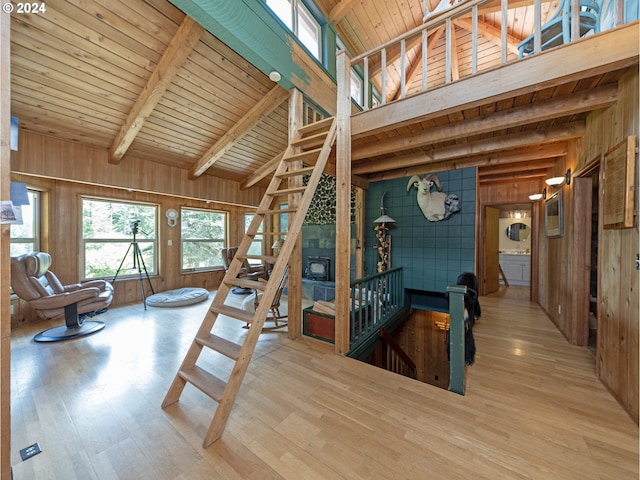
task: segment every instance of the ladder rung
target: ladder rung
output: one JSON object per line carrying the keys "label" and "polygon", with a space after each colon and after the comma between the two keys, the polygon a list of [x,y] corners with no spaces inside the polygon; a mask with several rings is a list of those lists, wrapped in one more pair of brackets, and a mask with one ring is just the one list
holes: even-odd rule
{"label": "ladder rung", "polygon": [[273,263],[277,260],[277,256],[261,255],[247,255],[247,259],[257,260],[261,260],[263,262],[269,263]]}
{"label": "ladder rung", "polygon": [[321,132],[321,133],[307,137],[302,138],[291,141],[291,147],[312,148],[323,144],[328,132]]}
{"label": "ladder rung", "polygon": [[248,279],[245,277],[238,277],[233,279],[224,281],[225,284],[231,286],[237,286],[251,289],[264,290],[266,286],[266,282],[261,282],[253,280]]}
{"label": "ladder rung", "polygon": [[240,320],[246,323],[253,321],[253,313],[234,307],[224,304],[226,305],[218,306],[212,305],[210,309],[211,311],[231,318]]}
{"label": "ladder rung", "polygon": [[206,337],[196,337],[196,341],[200,344],[206,346],[211,349],[222,354],[231,359],[236,360],[238,359],[241,346],[235,343],[213,334],[209,333]]}
{"label": "ladder rung", "polygon": [[297,129],[297,132],[302,135],[303,135],[323,129],[323,130],[327,130],[330,126],[333,120],[333,117],[328,117],[321,120],[301,127]]}
{"label": "ladder rung", "polygon": [[295,187],[278,190],[267,192],[267,194],[277,196],[303,192],[307,189],[305,185]]}
{"label": "ladder rung", "polygon": [[261,214],[266,215],[274,215],[291,213],[295,213],[297,212],[297,208],[286,208],[288,209],[269,210],[263,211],[265,212],[260,212]]}
{"label": "ladder rung", "polygon": [[261,232],[266,236],[285,236],[289,234],[289,232],[287,231],[282,231],[278,232],[274,231],[269,231],[271,232]]}
{"label": "ladder rung", "polygon": [[208,396],[219,403],[221,400],[227,383],[223,381],[196,365],[193,365],[182,369],[178,372],[179,376],[196,387]]}
{"label": "ladder rung", "polygon": [[300,152],[292,155],[283,157],[283,161],[290,162],[299,161],[303,161],[310,158],[316,158],[322,153],[322,148],[317,148],[317,149]]}
{"label": "ladder rung", "polygon": [[313,166],[308,166],[310,167],[305,167],[298,169],[293,170],[289,170],[278,175],[277,176],[281,178],[288,178],[297,176],[301,176],[307,174],[311,174],[313,171],[315,167]]}

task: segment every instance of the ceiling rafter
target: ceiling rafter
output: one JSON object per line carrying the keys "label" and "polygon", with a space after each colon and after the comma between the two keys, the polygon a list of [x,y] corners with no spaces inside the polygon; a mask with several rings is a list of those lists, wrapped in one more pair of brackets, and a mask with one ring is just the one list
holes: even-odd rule
{"label": "ceiling rafter", "polygon": [[175,76],[199,41],[204,31],[203,27],[198,24],[190,16],[185,16],[177,31],[132,108],[109,150],[109,163],[118,164],[121,160],[149,116],[153,111],[163,95],[172,82]]}
{"label": "ceiling rafter", "polygon": [[193,165],[189,171],[188,177],[192,180],[200,176],[216,162],[263,119],[274,111],[282,102],[288,98],[289,93],[277,84],[232,127]]}
{"label": "ceiling rafter", "polygon": [[331,10],[328,16],[331,23],[336,24],[343,20],[346,15],[350,12],[353,7],[359,0],[342,0]]}
{"label": "ceiling rafter", "polygon": [[583,92],[579,92],[534,103],[530,105],[516,107],[498,112],[488,117],[483,116],[468,120],[432,128],[423,132],[414,134],[409,137],[404,136],[356,147],[352,151],[352,159],[356,160],[388,154],[461,138],[534,123],[572,115],[606,107],[613,104],[617,97],[617,85],[609,85]]}
{"label": "ceiling rafter", "polygon": [[[421,72],[423,57],[423,50],[421,45],[418,52],[418,53],[413,64],[407,73],[406,84],[408,85],[413,81],[417,74]],[[436,44],[441,37],[445,30],[444,24],[441,26],[436,28],[429,36],[427,40],[427,59],[431,55]],[[396,100],[400,98],[401,90],[399,86],[392,98]]]}
{"label": "ceiling rafter", "polygon": [[[478,33],[495,45],[500,47],[502,43],[500,28],[494,26],[489,24],[484,21],[479,19],[478,24]],[[507,33],[507,48],[512,54],[519,55],[518,46],[522,39],[515,36],[510,33]],[[459,27],[470,32],[473,32],[471,17],[462,17],[453,20],[453,23]]]}

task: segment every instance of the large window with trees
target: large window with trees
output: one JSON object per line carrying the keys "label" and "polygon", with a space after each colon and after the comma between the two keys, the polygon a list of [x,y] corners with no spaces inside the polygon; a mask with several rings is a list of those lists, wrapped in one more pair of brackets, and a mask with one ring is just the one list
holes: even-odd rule
{"label": "large window with trees", "polygon": [[321,45],[321,26],[301,0],[266,0],[266,4],[276,15],[295,35],[316,59],[321,60],[322,56]]}
{"label": "large window with trees", "polygon": [[181,208],[181,223],[182,261],[181,268],[183,272],[192,271],[201,271],[223,266],[221,250],[226,247],[227,227],[227,213],[202,209]]}
{"label": "large window with trees", "polygon": [[[91,198],[82,198],[82,274],[84,279],[118,277],[138,276],[141,272],[153,275],[158,273],[157,250],[157,205],[127,202],[117,202],[108,200]],[[134,255],[137,249],[141,255]]]}
{"label": "large window with trees", "polygon": [[10,256],[16,256],[40,250],[40,192],[33,190],[27,190],[29,205],[21,205],[22,224],[12,224],[10,227]]}

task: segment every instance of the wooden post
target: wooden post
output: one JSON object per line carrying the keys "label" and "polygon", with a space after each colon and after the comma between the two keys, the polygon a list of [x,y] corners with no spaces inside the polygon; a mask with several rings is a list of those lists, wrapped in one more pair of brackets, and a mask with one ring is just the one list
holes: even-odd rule
{"label": "wooden post", "polygon": [[450,356],[450,377],[449,390],[459,394],[464,395],[465,391],[464,372],[465,366],[465,338],[464,315],[464,295],[467,290],[467,286],[447,286],[447,291],[450,295],[450,327],[449,334]]}
{"label": "wooden post", "polygon": [[[0,478],[11,478],[11,422],[10,399],[10,352],[11,328],[10,305],[10,236],[9,225],[0,225],[0,273],[0,412]],[[11,80],[10,69],[10,14],[0,13],[0,200],[5,201],[10,200],[10,84]]]}
{"label": "wooden post", "polygon": [[[298,235],[289,260],[289,278],[295,280],[289,282],[287,295],[288,303],[288,334],[289,338],[294,339],[300,337],[302,333],[302,286],[301,282],[302,276],[302,235]],[[303,116],[304,112],[303,101],[303,94],[295,88],[290,91],[289,104],[289,141],[290,143],[295,132],[298,128],[303,126]],[[288,196],[289,207],[293,207],[299,205],[301,198],[301,193],[295,193]],[[289,188],[291,188],[302,185],[302,178],[299,176],[289,178]],[[291,168],[296,169],[302,167],[300,160],[299,162],[290,164]],[[293,216],[288,224],[291,225]]]}
{"label": "wooden post", "polygon": [[349,350],[349,336],[350,314],[349,305],[350,283],[350,236],[351,146],[350,120],[351,106],[350,81],[350,61],[345,51],[340,51],[337,56],[337,126],[336,149],[336,248],[335,252],[336,264],[335,274],[336,282],[335,353],[344,356]]}

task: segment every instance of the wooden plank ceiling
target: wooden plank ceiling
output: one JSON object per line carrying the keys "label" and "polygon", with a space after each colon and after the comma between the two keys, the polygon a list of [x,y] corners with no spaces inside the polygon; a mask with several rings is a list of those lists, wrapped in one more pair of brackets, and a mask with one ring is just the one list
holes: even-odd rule
{"label": "wooden plank ceiling", "polygon": [[[131,156],[188,170],[191,179],[206,174],[240,182],[244,188],[256,183],[271,161],[287,147],[287,92],[166,0],[113,0],[107,1],[47,0],[45,15],[12,15],[11,47],[12,113],[20,119],[20,129],[110,150],[110,163],[119,164]],[[354,139],[354,173],[371,180],[416,173],[436,155],[444,168],[455,168],[469,164],[481,166],[480,173],[485,181],[511,181],[522,176],[543,178],[554,161],[566,154],[568,139],[577,137],[590,107],[576,111],[568,107],[580,92],[614,84],[622,73],[616,71],[498,101],[487,100],[483,105],[383,132],[367,137]],[[422,23],[423,13],[421,0],[318,0],[319,6],[336,27],[339,35],[354,55],[362,53]],[[530,16],[525,9],[510,31],[514,43],[530,33]],[[459,51],[468,51],[469,35],[464,25],[457,25]],[[495,14],[487,11],[485,33],[499,27]],[[420,146],[406,140],[420,136]],[[483,49],[488,58],[496,53],[490,48]],[[460,70],[464,72],[468,62],[460,59]],[[433,47],[443,49],[442,37]]]}

